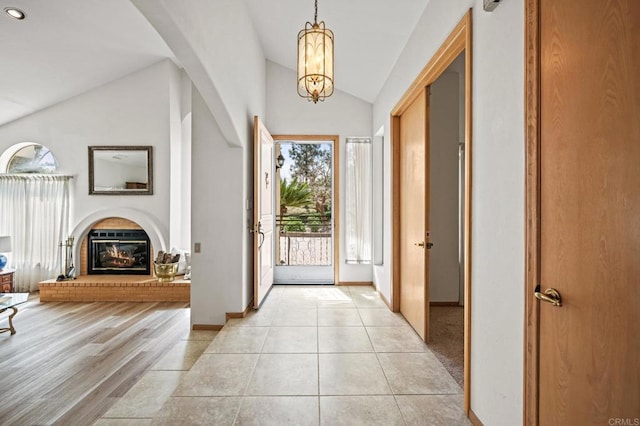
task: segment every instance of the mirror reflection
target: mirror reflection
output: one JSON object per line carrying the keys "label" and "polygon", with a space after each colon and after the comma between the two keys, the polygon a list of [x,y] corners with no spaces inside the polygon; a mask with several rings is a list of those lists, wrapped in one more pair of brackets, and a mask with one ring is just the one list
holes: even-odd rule
{"label": "mirror reflection", "polygon": [[138,146],[102,147],[94,146],[89,148],[89,194],[148,195],[152,194],[152,146]]}

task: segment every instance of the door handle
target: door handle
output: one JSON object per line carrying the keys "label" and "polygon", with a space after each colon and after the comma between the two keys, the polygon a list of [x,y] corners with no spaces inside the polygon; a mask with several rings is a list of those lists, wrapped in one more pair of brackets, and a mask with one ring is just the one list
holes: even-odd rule
{"label": "door handle", "polygon": [[414,243],[414,245],[419,247],[424,248],[431,249],[434,245],[434,243],[430,242],[425,243],[423,240],[422,242],[416,243]]}
{"label": "door handle", "polygon": [[261,249],[265,239],[265,234],[261,231],[262,225],[261,227],[261,223],[259,220],[257,227],[257,232],[259,235],[259,240],[258,249]]}
{"label": "door handle", "polygon": [[547,302],[552,304],[553,306],[558,307],[562,306],[561,298],[560,294],[556,289],[550,288],[544,291],[544,293],[540,292],[540,285],[536,286],[534,296],[539,300]]}
{"label": "door handle", "polygon": [[249,229],[250,233],[256,233],[259,235],[259,239],[258,248],[259,250],[261,248],[263,244],[265,239],[265,235],[261,230],[261,222],[257,222],[259,223],[254,227]]}

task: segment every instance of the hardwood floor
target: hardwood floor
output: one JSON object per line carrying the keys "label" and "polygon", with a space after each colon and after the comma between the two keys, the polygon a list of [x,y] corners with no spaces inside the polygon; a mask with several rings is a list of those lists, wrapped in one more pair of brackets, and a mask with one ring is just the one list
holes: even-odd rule
{"label": "hardwood floor", "polygon": [[[104,414],[118,398],[125,394],[158,359],[189,333],[189,314],[188,303],[161,302],[157,303],[104,302],[84,303],[40,303],[37,296],[21,307],[13,322],[17,332],[13,337],[7,333],[0,334],[0,425],[62,424],[89,425]],[[6,315],[2,315],[0,323],[7,322]]]}

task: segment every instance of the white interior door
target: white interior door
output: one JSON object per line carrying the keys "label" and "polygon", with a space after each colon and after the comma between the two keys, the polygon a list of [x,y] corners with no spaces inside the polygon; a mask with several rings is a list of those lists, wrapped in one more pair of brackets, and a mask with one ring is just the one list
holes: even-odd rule
{"label": "white interior door", "polygon": [[275,181],[275,170],[273,162],[274,152],[273,138],[259,118],[255,115],[254,120],[254,234],[254,309],[259,307],[273,285],[274,273],[274,241],[273,237],[274,219],[274,202],[273,198]]}

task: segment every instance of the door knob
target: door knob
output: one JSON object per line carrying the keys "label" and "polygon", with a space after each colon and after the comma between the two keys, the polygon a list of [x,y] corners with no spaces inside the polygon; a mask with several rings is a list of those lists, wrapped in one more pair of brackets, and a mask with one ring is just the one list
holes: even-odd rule
{"label": "door knob", "polygon": [[423,240],[422,242],[416,243],[414,243],[414,245],[419,247],[424,248],[430,249],[435,245],[431,242],[427,242],[426,244]]}
{"label": "door knob", "polygon": [[540,292],[540,285],[538,285],[535,290],[535,297],[540,300],[550,303],[554,306],[558,307],[562,306],[561,298],[560,294],[556,289],[550,288],[544,291],[544,293]]}

